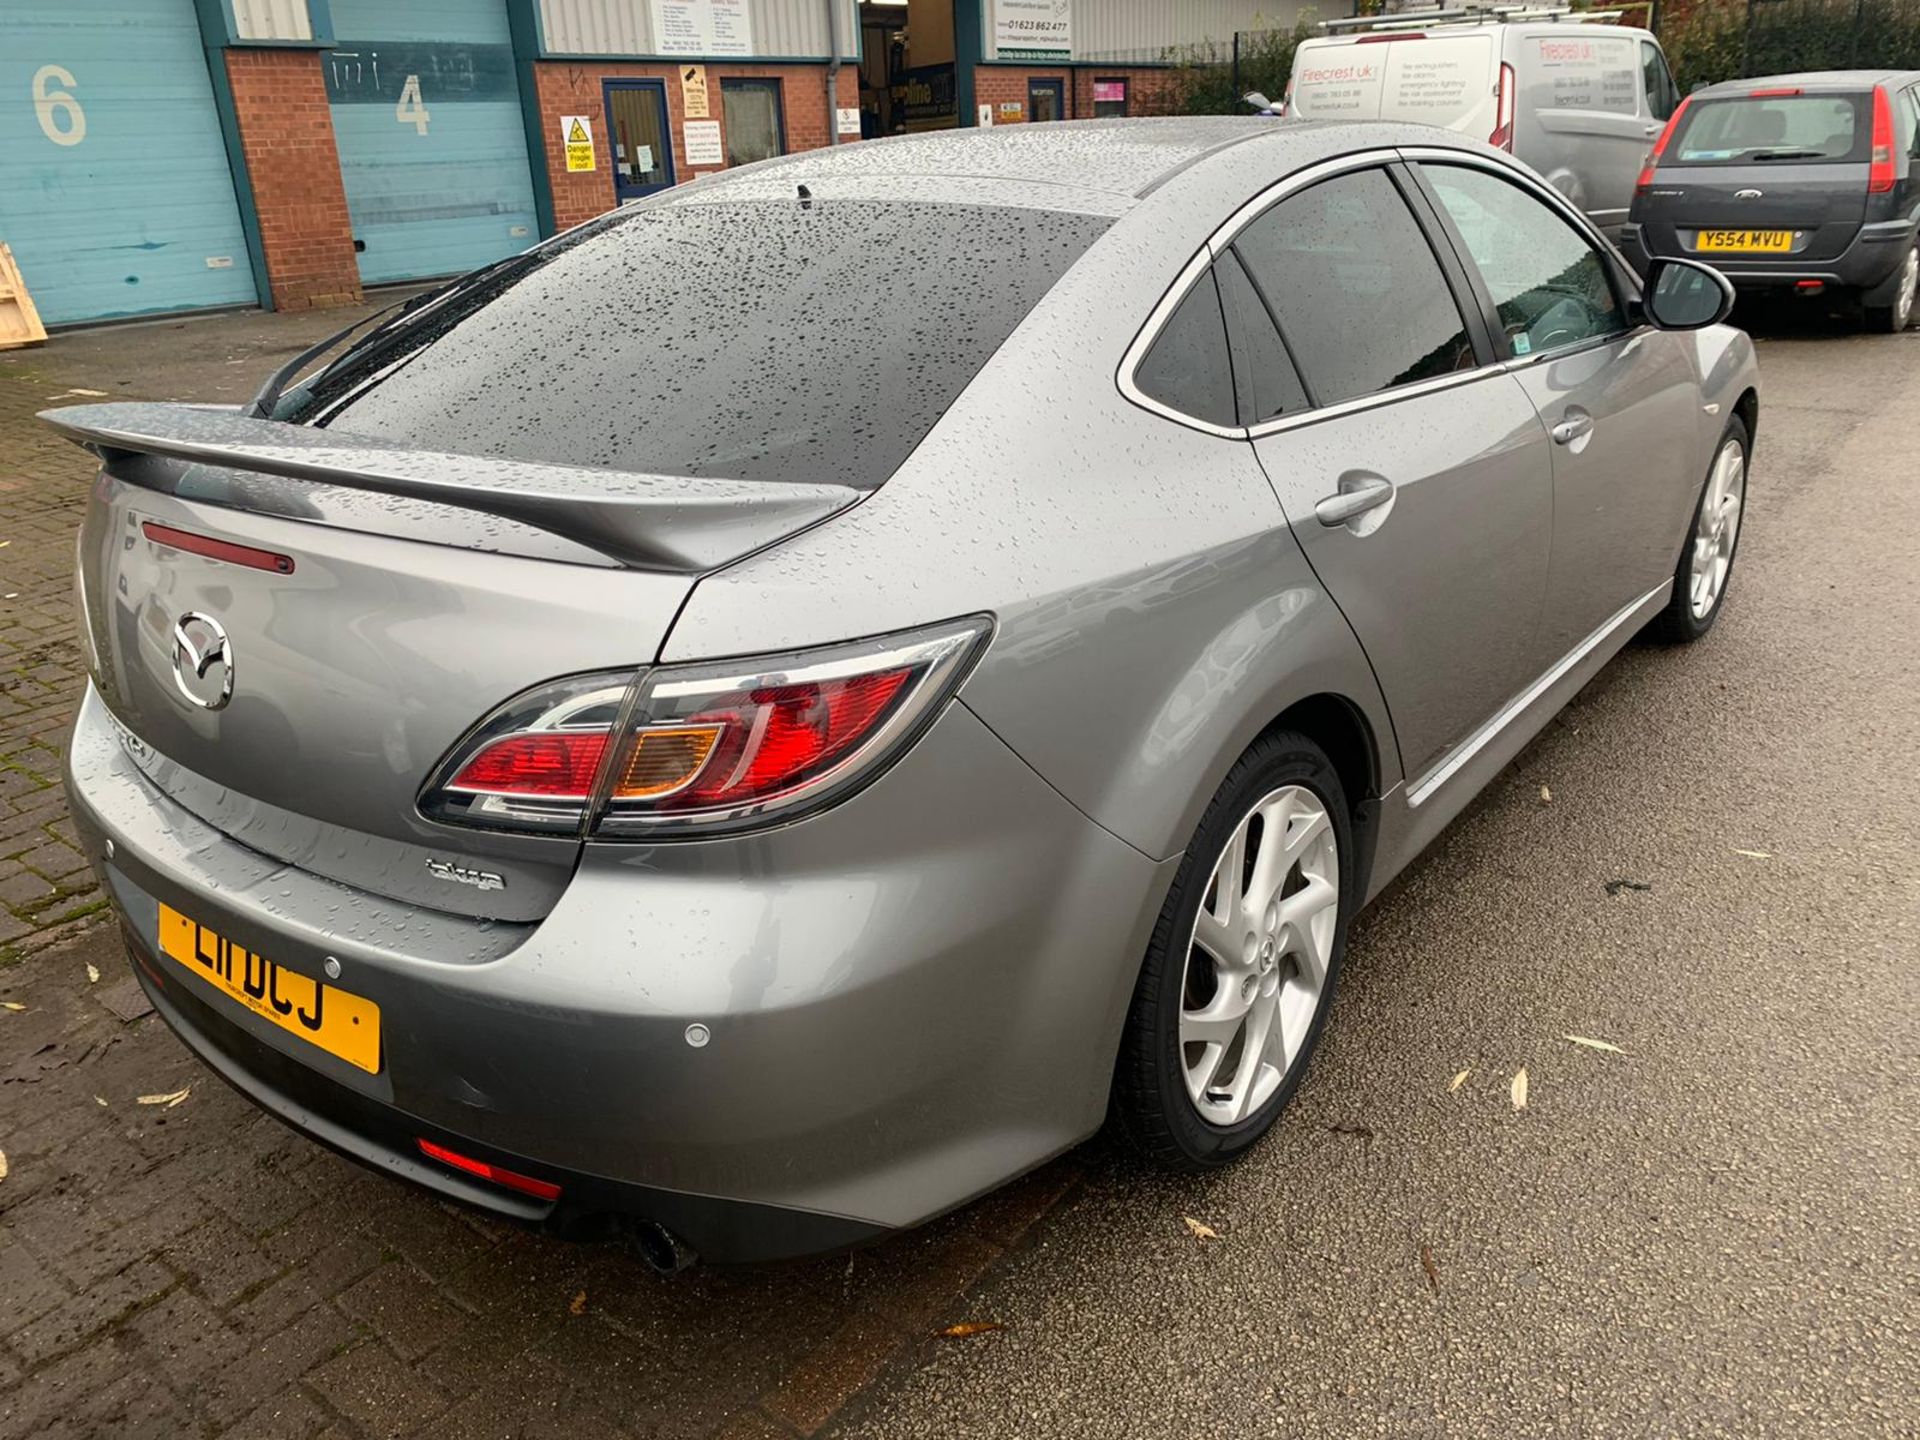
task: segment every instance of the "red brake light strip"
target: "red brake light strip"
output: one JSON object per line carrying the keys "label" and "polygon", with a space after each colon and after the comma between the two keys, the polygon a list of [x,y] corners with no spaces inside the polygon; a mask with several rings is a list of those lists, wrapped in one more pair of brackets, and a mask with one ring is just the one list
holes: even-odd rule
{"label": "red brake light strip", "polygon": [[295,561],[288,555],[195,534],[152,521],[144,521],[142,531],[149,540],[175,549],[234,564],[281,574],[292,574],[295,568]]}

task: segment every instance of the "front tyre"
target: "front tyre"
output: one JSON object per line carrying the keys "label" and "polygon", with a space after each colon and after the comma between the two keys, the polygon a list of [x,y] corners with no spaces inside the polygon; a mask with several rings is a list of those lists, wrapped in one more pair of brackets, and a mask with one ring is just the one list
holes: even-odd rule
{"label": "front tyre", "polygon": [[1917,240],[1904,257],[1889,303],[1884,305],[1865,305],[1864,312],[1868,328],[1881,333],[1898,333],[1907,329],[1914,321],[1916,309],[1916,296],[1920,294],[1920,239]]}
{"label": "front tyre", "polygon": [[1272,1126],[1299,1083],[1326,1017],[1344,949],[1354,894],[1354,854],[1350,815],[1338,775],[1320,747],[1303,735],[1282,731],[1265,735],[1235,764],[1200,822],[1156,924],[1130,1009],[1116,1073],[1113,1109],[1118,1128],[1147,1158],[1171,1170],[1197,1171],[1226,1165],[1246,1151]]}
{"label": "front tyre", "polygon": [[1683,546],[1674,575],[1672,595],[1666,608],[1649,623],[1644,633],[1654,641],[1672,644],[1692,643],[1710,631],[1726,598],[1743,518],[1750,438],[1744,421],[1736,416],[1727,427],[1696,506],[1687,543]]}

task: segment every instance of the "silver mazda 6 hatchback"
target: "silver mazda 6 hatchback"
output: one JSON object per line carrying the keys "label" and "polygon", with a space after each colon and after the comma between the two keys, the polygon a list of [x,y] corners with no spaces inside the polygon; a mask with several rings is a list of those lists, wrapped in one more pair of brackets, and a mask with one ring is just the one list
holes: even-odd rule
{"label": "silver mazda 6 hatchback", "polygon": [[561,1233],[625,1233],[657,1264],[778,1258],[850,1245],[949,1210],[1085,1139],[1108,1117],[1156,1162],[1192,1169],[1231,1162],[1276,1122],[1325,1023],[1350,920],[1632,635],[1698,639],[1725,604],[1758,408],[1755,360],[1718,275],[1689,259],[1657,263],[1645,289],[1579,213],[1512,159],[1437,130],[1244,119],[1091,122],[880,142],[777,159],[665,191],[414,301],[341,348],[287,367],[248,408],[92,404],[45,417],[102,459],[78,548],[90,677],[69,752],[71,802],[152,1004],[205,1063],[268,1111],[345,1154],[452,1198]]}

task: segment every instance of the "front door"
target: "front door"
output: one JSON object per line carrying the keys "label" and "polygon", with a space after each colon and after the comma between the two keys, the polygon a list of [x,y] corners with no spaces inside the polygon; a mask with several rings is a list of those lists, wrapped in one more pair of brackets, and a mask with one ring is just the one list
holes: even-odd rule
{"label": "front door", "polygon": [[1458,295],[1396,182],[1384,168],[1367,168],[1331,177],[1286,197],[1239,233],[1232,248],[1258,298],[1228,303],[1235,317],[1276,322],[1286,349],[1269,346],[1258,368],[1268,372],[1290,355],[1313,408],[1256,421],[1254,447],[1309,562],[1364,646],[1389,706],[1405,772],[1413,778],[1431,770],[1533,679],[1537,623],[1547,583],[1553,505],[1547,437],[1522,388],[1494,367],[1482,325],[1471,323]]}
{"label": "front door", "polygon": [[1688,338],[1632,325],[1612,269],[1588,236],[1541,198],[1504,176],[1471,165],[1428,161],[1418,166],[1452,242],[1473,270],[1495,330],[1494,340],[1552,436],[1553,511],[1552,574],[1539,639],[1538,663],[1543,669],[1672,574],[1684,528],[1703,477],[1687,473],[1701,420]]}
{"label": "front door", "polygon": [[669,132],[664,82],[651,80],[621,80],[603,82],[608,131],[612,139],[616,198],[623,203],[655,192],[675,183]]}
{"label": "front door", "polygon": [[1059,77],[1030,78],[1028,112],[1030,120],[1036,122],[1066,119],[1064,79]]}

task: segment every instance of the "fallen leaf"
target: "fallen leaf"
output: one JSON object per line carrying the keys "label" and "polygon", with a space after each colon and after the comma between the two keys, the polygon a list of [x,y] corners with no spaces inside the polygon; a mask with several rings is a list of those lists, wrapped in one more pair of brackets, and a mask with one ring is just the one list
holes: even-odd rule
{"label": "fallen leaf", "polygon": [[1202,1242],[1219,1239],[1218,1232],[1212,1227],[1190,1216],[1182,1216],[1183,1223],[1195,1239]]}
{"label": "fallen leaf", "polygon": [[103,1107],[107,1107],[110,1103],[102,1096],[96,1095],[94,1098],[97,1104]]}
{"label": "fallen leaf", "polygon": [[8,1175],[9,1169],[8,1162],[4,1151],[0,1149],[0,1181],[4,1181]]}
{"label": "fallen leaf", "polygon": [[1364,1143],[1369,1142],[1376,1136],[1374,1130],[1368,1126],[1356,1124],[1337,1123],[1326,1126],[1327,1130],[1332,1133],[1347,1135],[1362,1139]]}
{"label": "fallen leaf", "polygon": [[575,1295],[569,1304],[569,1313],[575,1316],[583,1315],[587,1307],[587,1294],[584,1290]]}
{"label": "fallen leaf", "polygon": [[144,1106],[164,1106],[171,1109],[188,1098],[193,1087],[189,1086],[176,1092],[161,1094],[144,1095],[137,1098],[137,1104]]}
{"label": "fallen leaf", "polygon": [[1447,1088],[1450,1093],[1457,1092],[1466,1081],[1471,1073],[1471,1069],[1463,1069],[1454,1075]]}
{"label": "fallen leaf", "polygon": [[1553,797],[1549,786],[1542,784],[1540,791],[1540,797],[1543,802],[1550,803]]}
{"label": "fallen leaf", "polygon": [[85,968],[89,983],[97,983],[100,978],[100,972],[93,964],[88,963]]}
{"label": "fallen leaf", "polygon": [[951,1325],[936,1332],[940,1338],[959,1339],[1002,1330],[1006,1328],[1002,1322],[994,1321],[970,1321]]}
{"label": "fallen leaf", "polygon": [[1523,1067],[1516,1071],[1511,1083],[1510,1092],[1512,1103],[1515,1109],[1525,1109],[1528,1101],[1528,1077],[1526,1069]]}
{"label": "fallen leaf", "polygon": [[1421,1263],[1432,1292],[1437,1296],[1440,1292],[1439,1271],[1429,1246],[1422,1244],[1419,1251]]}
{"label": "fallen leaf", "polygon": [[1567,1034],[1562,1037],[1568,1041],[1577,1045],[1599,1051],[1616,1054],[1627,1054],[1622,1048],[1609,1042],[1592,1038],[1571,1034]]}
{"label": "fallen leaf", "polygon": [[29,1008],[22,1003],[10,1001],[0,1002],[0,1007],[13,1012],[22,1012]]}
{"label": "fallen leaf", "polygon": [[1731,853],[1749,858],[1760,859],[1772,858],[1771,853],[1757,850],[1734,848]]}
{"label": "fallen leaf", "polygon": [[1654,888],[1651,884],[1630,879],[1621,878],[1605,881],[1605,892],[1610,896],[1616,896],[1625,891],[1648,892]]}

